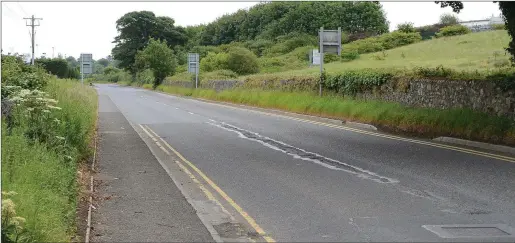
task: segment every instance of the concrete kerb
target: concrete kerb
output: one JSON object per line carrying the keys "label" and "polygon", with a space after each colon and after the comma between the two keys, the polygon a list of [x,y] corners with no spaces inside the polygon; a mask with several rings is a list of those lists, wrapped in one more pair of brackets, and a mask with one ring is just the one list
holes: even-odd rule
{"label": "concrete kerb", "polygon": [[462,145],[472,147],[478,148],[495,151],[506,153],[509,153],[515,155],[515,148],[501,145],[498,145],[480,142],[462,139],[449,137],[438,137],[433,139],[433,141]]}
{"label": "concrete kerb", "polygon": [[[240,104],[240,105],[232,103],[220,101],[216,101],[200,98],[196,98],[184,96],[179,97],[202,101],[210,103],[215,103],[222,104],[235,107],[239,106],[246,109],[256,110],[266,112],[285,115],[298,118],[302,118],[337,125],[344,125],[350,127],[368,130],[378,131],[377,127],[369,124],[347,121],[333,119],[289,112],[274,109],[249,106]],[[455,138],[447,137],[438,137],[431,140],[434,142],[438,142],[471,147],[493,151],[505,153],[515,154],[515,148],[505,146],[479,142],[474,141]],[[155,92],[167,95],[174,95],[172,94],[155,90],[152,91]],[[145,88],[139,87],[133,87],[143,89]]]}

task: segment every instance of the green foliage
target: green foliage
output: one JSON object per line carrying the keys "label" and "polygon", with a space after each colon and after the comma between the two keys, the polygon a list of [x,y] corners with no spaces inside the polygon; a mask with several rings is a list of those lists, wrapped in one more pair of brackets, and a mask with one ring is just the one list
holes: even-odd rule
{"label": "green foliage", "polygon": [[96,61],[95,62],[103,66],[103,67],[107,67],[109,64],[109,60],[106,59],[106,58],[102,58]]}
{"label": "green foliage", "polygon": [[440,16],[439,23],[440,24],[448,26],[453,25],[457,25],[459,23],[459,19],[453,14],[445,13]]}
{"label": "green foliage", "polygon": [[316,46],[318,42],[316,37],[306,34],[293,33],[288,35],[277,37],[277,43],[265,50],[263,54],[269,56],[275,56],[288,53],[299,47],[308,46]]}
{"label": "green foliage", "polygon": [[148,69],[146,69],[142,71],[137,73],[136,77],[138,82],[142,84],[151,84],[154,82],[154,78],[152,70]]}
{"label": "green foliage", "polygon": [[249,50],[245,48],[239,47],[232,47],[228,53],[227,64],[227,68],[241,75],[250,74],[259,72],[259,64],[256,55]]}
{"label": "green foliage", "polygon": [[228,54],[223,52],[216,54],[213,52],[209,52],[205,58],[201,59],[200,63],[200,67],[202,71],[210,72],[213,71],[217,70],[228,69]]}
{"label": "green foliage", "polygon": [[372,37],[355,41],[348,44],[344,46],[344,50],[348,49],[351,51],[356,51],[360,54],[375,52],[386,50],[406,45],[415,43],[421,41],[421,37],[419,33],[411,32],[407,33],[395,31],[376,37]]}
{"label": "green foliage", "polygon": [[205,79],[206,81],[213,80],[220,80],[233,79],[238,77],[238,74],[230,70],[227,70],[223,69],[221,70],[217,70],[212,72],[202,73],[200,75],[199,79],[204,81]]}
{"label": "green foliage", "polygon": [[295,32],[308,34],[312,36],[316,36],[319,28],[323,26],[327,29],[334,29],[341,27],[343,31],[350,33],[364,32],[367,31],[376,34],[386,33],[388,30],[388,24],[386,20],[385,15],[380,4],[372,2],[275,2],[259,4],[252,7],[248,10],[241,10],[235,13],[222,16],[205,27],[200,36],[200,45],[217,45],[230,43],[234,41],[242,41],[258,39],[275,39],[276,37]]}
{"label": "green foliage", "polygon": [[79,76],[76,71],[77,69],[71,66],[65,59],[57,58],[52,59],[46,58],[42,58],[40,59],[35,59],[35,64],[39,64],[40,65],[51,74],[55,75],[59,78],[79,78]]}
{"label": "green foliage", "polygon": [[380,86],[390,80],[393,76],[393,74],[388,72],[381,72],[374,70],[368,69],[370,70],[348,71],[344,72],[340,74],[332,75],[328,75],[324,84],[327,89],[335,91],[337,93],[352,95]]}
{"label": "green foliage", "polygon": [[[172,48],[178,45],[184,45],[187,41],[187,37],[184,28],[174,26],[174,20],[168,17],[156,17],[154,13],[147,11],[129,12],[116,21],[116,27],[119,34],[114,40],[115,46],[112,51],[114,59],[118,60],[119,62],[118,66],[128,71],[132,74],[136,74],[139,68],[135,66],[136,53],[146,47],[152,38],[165,41],[168,46]],[[155,75],[157,79],[161,79],[160,75]]]}
{"label": "green foliage", "polygon": [[139,70],[149,69],[153,72],[154,80],[153,84],[156,88],[168,75],[172,75],[175,73],[176,63],[176,58],[173,52],[173,50],[168,47],[166,41],[155,40],[151,38],[148,45],[142,51],[138,51],[136,58],[135,66],[137,66]]}
{"label": "green foliage", "polygon": [[465,26],[461,25],[451,25],[453,26],[449,26],[441,28],[439,32],[436,35],[437,38],[444,37],[460,35],[471,33],[471,30]]}
{"label": "green foliage", "polygon": [[345,62],[354,60],[359,58],[359,52],[356,50],[349,50],[345,48],[344,48],[341,55],[342,61],[346,61]]}
{"label": "green foliage", "polygon": [[176,57],[177,63],[178,65],[182,65],[187,64],[187,56],[188,52],[186,50],[183,46],[178,45],[173,48]]}
{"label": "green foliage", "polygon": [[497,30],[502,30],[506,29],[506,25],[504,24],[492,24],[492,29]]}
{"label": "green foliage", "polygon": [[[31,242],[60,242],[69,241],[74,232],[77,192],[76,176],[77,172],[77,163],[91,152],[88,145],[93,134],[96,117],[97,96],[95,90],[88,86],[84,86],[75,81],[51,79],[45,89],[46,93],[39,91],[20,90],[9,97],[11,101],[19,104],[11,113],[16,123],[9,129],[4,115],[2,120],[2,191],[16,191],[17,195],[11,197],[12,201],[16,203],[16,214],[26,220],[24,224],[26,232],[24,237]],[[3,233],[6,225],[2,224]]]}
{"label": "green foliage", "polygon": [[325,53],[323,59],[324,59],[324,63],[329,63],[337,61],[340,59],[337,54],[329,53]]}
{"label": "green foliage", "polygon": [[261,56],[264,54],[265,50],[271,48],[274,44],[274,42],[270,40],[259,39],[257,40],[250,40],[246,42],[245,43],[245,47],[252,51],[255,55],[260,56]]}
{"label": "green foliage", "polygon": [[445,25],[438,24],[435,24],[431,25],[423,26],[415,28],[416,32],[420,33],[422,40],[429,40],[433,38],[439,32],[441,28],[445,27]]}
{"label": "green foliage", "polygon": [[201,60],[207,56],[209,52],[218,53],[220,52],[219,48],[214,46],[195,46],[189,51],[193,53],[198,53]]}
{"label": "green foliage", "polygon": [[404,33],[409,33],[416,32],[416,28],[415,30],[414,25],[412,22],[406,22],[397,25],[397,31]]}

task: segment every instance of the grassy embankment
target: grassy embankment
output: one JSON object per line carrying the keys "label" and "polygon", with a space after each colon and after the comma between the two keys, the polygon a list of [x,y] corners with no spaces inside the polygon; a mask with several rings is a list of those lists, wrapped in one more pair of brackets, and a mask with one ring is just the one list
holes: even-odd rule
{"label": "grassy embankment", "polygon": [[13,191],[17,194],[10,197],[15,205],[16,215],[26,220],[23,227],[25,232],[19,236],[33,242],[69,242],[76,233],[76,228],[75,224],[78,192],[77,175],[78,164],[93,152],[89,145],[93,135],[97,114],[97,95],[94,89],[75,81],[51,79],[44,90],[53,98],[58,100],[57,106],[62,109],[54,111],[61,124],[57,129],[56,133],[64,137],[66,155],[60,154],[43,142],[33,142],[26,137],[27,125],[20,119],[21,125],[14,127],[10,136],[7,132],[6,123],[2,118],[2,191]]}

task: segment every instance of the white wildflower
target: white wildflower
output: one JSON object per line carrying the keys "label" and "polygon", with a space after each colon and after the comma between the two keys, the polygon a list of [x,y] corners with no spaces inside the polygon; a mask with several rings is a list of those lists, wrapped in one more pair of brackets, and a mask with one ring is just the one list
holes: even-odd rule
{"label": "white wildflower", "polygon": [[46,98],[45,101],[49,103],[57,104],[58,101],[54,99],[52,99]]}
{"label": "white wildflower", "polygon": [[53,121],[57,123],[58,124],[60,124],[60,120],[56,118],[55,117]]}
{"label": "white wildflower", "polygon": [[1,193],[3,197],[4,195],[4,197],[17,195],[18,194],[14,191],[10,191],[8,192],[2,191]]}
{"label": "white wildflower", "polygon": [[61,107],[57,107],[52,105],[47,105],[47,108],[58,110],[61,110]]}
{"label": "white wildflower", "polygon": [[65,138],[61,136],[56,136],[57,139],[61,140],[65,140]]}
{"label": "white wildflower", "polygon": [[50,113],[50,111],[45,109],[46,110],[42,110],[42,112],[46,113]]}
{"label": "white wildflower", "polygon": [[30,90],[26,89],[24,89],[20,91],[18,95],[21,97],[23,97],[31,93]]}
{"label": "white wildflower", "polygon": [[28,107],[27,110],[28,111],[30,112],[34,110],[34,108],[32,107]]}
{"label": "white wildflower", "polygon": [[67,155],[63,157],[67,158],[66,159],[72,160],[73,158],[71,156]]}

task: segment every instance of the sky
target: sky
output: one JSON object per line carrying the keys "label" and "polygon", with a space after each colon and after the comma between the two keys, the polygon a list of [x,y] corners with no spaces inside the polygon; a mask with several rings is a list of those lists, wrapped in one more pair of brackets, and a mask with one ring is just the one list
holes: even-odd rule
{"label": "sky", "polygon": [[[26,26],[25,18],[32,16],[44,19],[39,21],[40,26],[36,27],[36,58],[45,53],[47,57],[52,57],[52,52],[56,58],[59,52],[64,56],[72,56],[77,57],[82,53],[93,53],[93,59],[99,59],[110,54],[114,46],[112,42],[117,34],[115,21],[127,12],[145,10],[154,12],[158,16],[168,16],[174,19],[177,25],[186,26],[191,25],[206,24],[225,14],[234,12],[240,9],[247,9],[259,2],[2,2],[1,17],[2,32],[1,45],[4,53],[31,53],[30,27]],[[452,13],[451,7],[443,9],[432,1],[430,2],[381,2],[386,13],[387,19],[390,23],[390,30],[394,30],[397,24],[405,22],[413,22],[415,26],[421,26],[436,23],[442,13]],[[496,3],[488,2],[465,2],[463,10],[457,16],[462,21],[488,18],[494,15],[498,16],[500,12]]]}

